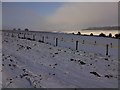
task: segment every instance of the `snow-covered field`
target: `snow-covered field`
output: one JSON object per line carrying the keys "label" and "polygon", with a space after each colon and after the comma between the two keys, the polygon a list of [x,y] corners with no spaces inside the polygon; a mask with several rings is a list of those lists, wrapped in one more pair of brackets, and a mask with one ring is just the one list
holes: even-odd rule
{"label": "snow-covered field", "polygon": [[0,30],[0,90],[2,87],[2,32]]}
{"label": "snow-covered field", "polygon": [[3,48],[2,57],[2,71],[1,69],[2,75],[2,87],[5,88],[117,88],[118,86],[118,60],[114,58],[109,57],[98,54],[87,52],[80,50],[79,51],[72,49],[51,45],[44,43],[25,39],[21,39],[16,37],[7,36],[3,34],[2,41],[2,50]]}
{"label": "snow-covered field", "polygon": [[[76,49],[76,45],[78,41],[77,50],[81,51],[79,50],[82,50],[87,52],[91,52],[99,54],[106,56],[107,52],[109,54],[107,55],[113,58],[118,58],[118,48],[120,47],[118,43],[120,39],[111,38],[99,37],[90,36],[74,35],[72,34],[58,33],[45,32],[31,31],[27,32],[23,31],[4,31],[3,35],[4,34],[9,34],[9,36],[15,35],[14,36],[22,38],[35,39],[37,41],[42,41],[49,44],[54,45],[56,45],[56,41],[57,42],[57,46],[66,48],[70,48],[75,50]],[[108,51],[107,48],[107,44],[108,46]]]}

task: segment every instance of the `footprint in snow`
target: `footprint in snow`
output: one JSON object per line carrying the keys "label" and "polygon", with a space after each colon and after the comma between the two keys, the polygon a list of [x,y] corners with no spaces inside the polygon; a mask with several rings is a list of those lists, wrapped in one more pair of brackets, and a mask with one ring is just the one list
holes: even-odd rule
{"label": "footprint in snow", "polygon": [[93,71],[94,72],[89,72],[92,74],[98,77],[101,77],[98,73]]}
{"label": "footprint in snow", "polygon": [[114,77],[111,75],[105,75],[105,77],[110,78]]}
{"label": "footprint in snow", "polygon": [[57,54],[59,53],[55,53],[53,54]]}
{"label": "footprint in snow", "polygon": [[82,61],[78,62],[82,65],[85,65],[86,63]]}
{"label": "footprint in snow", "polygon": [[26,48],[27,50],[32,49],[31,47],[27,46]]}

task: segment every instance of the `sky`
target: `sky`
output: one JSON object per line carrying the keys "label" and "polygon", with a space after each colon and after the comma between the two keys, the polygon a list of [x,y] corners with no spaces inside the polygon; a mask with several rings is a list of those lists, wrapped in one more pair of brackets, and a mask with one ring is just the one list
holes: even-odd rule
{"label": "sky", "polygon": [[70,31],[83,29],[84,28],[93,27],[106,26],[110,26],[117,25],[118,23],[118,7],[117,2],[3,2],[2,5],[2,28],[5,29],[21,28],[22,29],[28,28],[31,30],[50,31],[61,31],[66,30]]}
{"label": "sky", "polygon": [[119,0],[0,0],[3,2],[119,2]]}

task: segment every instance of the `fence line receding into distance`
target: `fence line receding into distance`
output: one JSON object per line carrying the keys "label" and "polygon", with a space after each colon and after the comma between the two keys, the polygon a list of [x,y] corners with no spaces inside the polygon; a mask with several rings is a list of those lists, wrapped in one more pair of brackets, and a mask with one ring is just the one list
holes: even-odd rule
{"label": "fence line receding into distance", "polygon": [[105,56],[109,56],[113,57],[118,58],[118,47],[119,49],[118,41],[119,39],[110,38],[102,37],[87,36],[75,35],[70,34],[58,33],[43,32],[31,31],[9,31],[5,30],[4,29],[3,34],[8,36],[15,37],[23,39],[27,39],[41,42],[50,44],[56,46],[64,47],[76,50],[81,50],[89,52],[98,53]]}

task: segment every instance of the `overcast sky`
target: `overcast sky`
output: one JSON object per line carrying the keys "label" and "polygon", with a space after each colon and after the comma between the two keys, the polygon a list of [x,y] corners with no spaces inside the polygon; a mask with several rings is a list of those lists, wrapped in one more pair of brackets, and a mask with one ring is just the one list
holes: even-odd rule
{"label": "overcast sky", "polygon": [[13,2],[15,3],[9,2],[4,2],[2,5],[2,21],[3,29],[22,28],[20,29],[28,28],[31,30],[40,30],[53,31],[74,30],[79,30],[83,28],[91,27],[104,26],[110,26],[117,25],[118,23],[118,7],[117,2],[77,2],[55,2]]}
{"label": "overcast sky", "polygon": [[118,2],[120,0],[0,0],[3,2]]}

